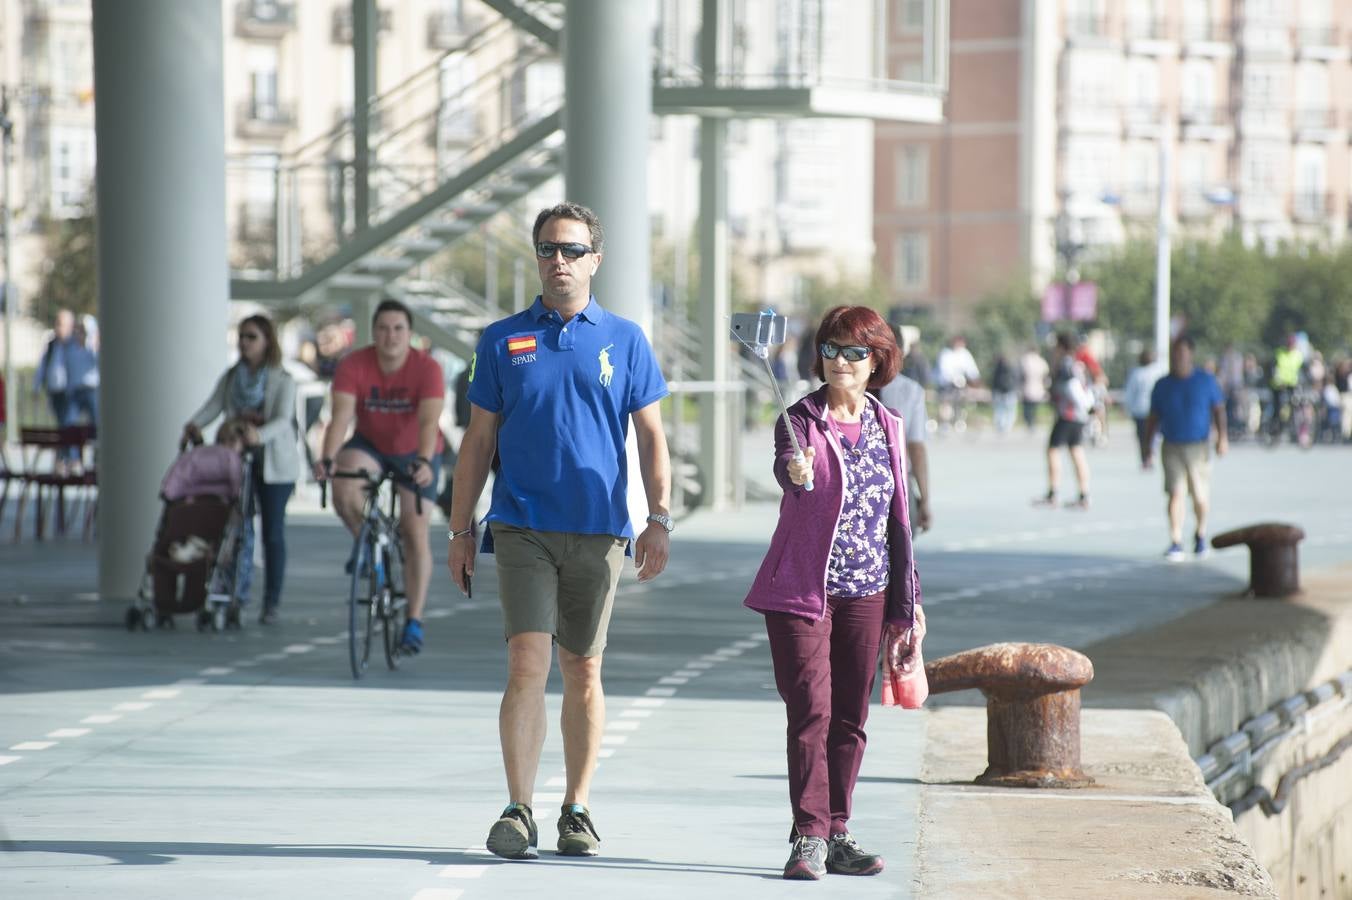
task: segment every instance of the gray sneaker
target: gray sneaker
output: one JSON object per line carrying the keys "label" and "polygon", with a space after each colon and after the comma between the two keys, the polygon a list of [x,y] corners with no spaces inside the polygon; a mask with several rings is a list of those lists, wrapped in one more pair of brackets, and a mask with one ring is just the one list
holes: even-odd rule
{"label": "gray sneaker", "polygon": [[866,876],[880,873],[884,867],[884,861],[881,856],[863,851],[850,833],[833,834],[829,842],[826,863],[827,871],[834,874]]}
{"label": "gray sneaker", "polygon": [[558,822],[559,837],[557,845],[557,854],[565,856],[595,856],[599,854],[599,845],[600,839],[586,807],[580,804],[563,804]]}
{"label": "gray sneaker", "polygon": [[497,856],[508,859],[525,860],[538,859],[538,832],[530,807],[519,803],[512,803],[507,806],[502,815],[491,827],[486,843],[487,849]]}
{"label": "gray sneaker", "polygon": [[818,880],[827,873],[827,843],[822,837],[799,835],[793,841],[790,856],[784,867],[783,878],[787,880]]}

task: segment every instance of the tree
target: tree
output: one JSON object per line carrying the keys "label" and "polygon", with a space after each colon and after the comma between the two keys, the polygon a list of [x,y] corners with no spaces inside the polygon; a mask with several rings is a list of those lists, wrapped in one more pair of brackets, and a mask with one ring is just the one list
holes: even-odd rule
{"label": "tree", "polygon": [[40,321],[51,323],[58,309],[68,308],[77,314],[97,314],[98,305],[95,214],[91,198],[85,202],[78,215],[72,218],[49,220],[46,224],[48,255],[44,263],[40,286],[30,306],[31,315]]}
{"label": "tree", "polygon": [[1272,262],[1259,249],[1246,247],[1237,235],[1232,233],[1216,244],[1193,241],[1183,244],[1173,254],[1171,262],[1171,313],[1184,317],[1189,332],[1199,345],[1215,350],[1227,344],[1252,345],[1259,340],[1273,304],[1274,275]]}
{"label": "tree", "polygon": [[977,357],[983,372],[990,372],[996,355],[1003,352],[1008,357],[1015,358],[1020,347],[1034,340],[1041,312],[1040,302],[1028,289],[1028,278],[1019,278],[1000,289],[988,293],[979,300],[973,311],[973,325],[969,334],[969,346]]}

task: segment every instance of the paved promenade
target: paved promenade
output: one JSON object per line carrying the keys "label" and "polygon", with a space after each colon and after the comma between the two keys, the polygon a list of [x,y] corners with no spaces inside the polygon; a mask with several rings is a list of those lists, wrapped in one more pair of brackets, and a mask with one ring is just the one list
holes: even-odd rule
{"label": "paved promenade", "polygon": [[[472,603],[457,595],[438,570],[425,653],[398,673],[377,665],[356,685],[347,672],[342,570],[348,542],[328,518],[300,506],[291,520],[292,562],[282,625],[199,635],[184,616],[177,631],[129,635],[121,626],[123,607],[94,600],[94,549],[72,540],[0,548],[0,897],[344,897],[447,900],[570,893],[598,897],[780,897],[797,887],[779,881],[789,823],[783,755],[783,722],[759,619],[739,605],[773,527],[775,507],[763,504],[732,513],[693,515],[678,528],[671,567],[654,585],[623,584],[605,662],[610,721],[591,806],[603,841],[599,860],[505,863],[481,849],[486,830],[505,800],[496,736],[496,711],[504,664],[493,566],[483,566]],[[1085,649],[1155,628],[1243,590],[1248,560],[1238,551],[1167,565],[1159,475],[1138,473],[1123,442],[1091,453],[1095,481],[1091,511],[1037,510],[1028,501],[1043,490],[1041,436],[1004,439],[960,437],[933,445],[937,528],[919,541],[920,569],[930,620],[929,657],[1000,640],[1050,641]],[[924,895],[916,856],[926,828],[918,811],[924,783],[936,777],[931,730],[940,715],[875,709],[852,829],[888,857],[888,871],[877,879],[831,878],[809,889],[817,896],[900,897]],[[1352,563],[1352,509],[1331,501],[1330,485],[1346,484],[1347,451],[1238,448],[1216,467],[1215,530],[1265,519],[1293,520],[1308,529],[1302,563],[1311,571]],[[550,734],[535,801],[543,847],[551,848],[563,767],[557,730]],[[946,845],[946,865],[989,865],[979,841]],[[952,695],[935,706],[979,703],[979,696]],[[557,720],[557,681],[551,683],[551,728]],[[1113,728],[1095,726],[1109,749]]]}

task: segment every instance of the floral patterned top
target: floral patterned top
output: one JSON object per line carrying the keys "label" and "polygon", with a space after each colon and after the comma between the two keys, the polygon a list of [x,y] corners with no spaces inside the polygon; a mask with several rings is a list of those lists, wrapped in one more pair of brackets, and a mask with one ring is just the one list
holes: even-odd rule
{"label": "floral patterned top", "polygon": [[870,403],[863,406],[858,442],[851,443],[832,420],[831,426],[844,450],[844,493],[842,510],[827,567],[826,591],[828,595],[845,598],[867,597],[885,589],[889,580],[888,525],[889,511],[895,487],[886,435]]}

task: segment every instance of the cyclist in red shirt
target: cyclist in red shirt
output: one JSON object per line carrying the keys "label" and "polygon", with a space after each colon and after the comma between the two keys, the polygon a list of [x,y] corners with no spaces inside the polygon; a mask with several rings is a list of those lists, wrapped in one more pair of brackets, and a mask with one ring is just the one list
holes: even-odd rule
{"label": "cyclist in red shirt", "polygon": [[[443,407],[445,387],[441,366],[427,354],[411,348],[412,318],[407,306],[392,299],[378,304],[373,319],[373,344],[343,357],[334,374],[331,397],[332,416],[323,439],[321,458],[315,465],[315,478],[324,482],[335,468],[342,471],[364,470],[372,474],[394,470],[411,478],[425,502],[419,516],[412,490],[406,482],[397,484],[408,603],[408,621],[401,639],[401,650],[417,654],[423,643],[422,617],[432,566],[428,524],[436,495],[443,441],[438,424]],[[355,537],[361,525],[365,498],[363,483],[339,478],[332,483],[335,510]],[[355,430],[347,436],[355,419]]]}

